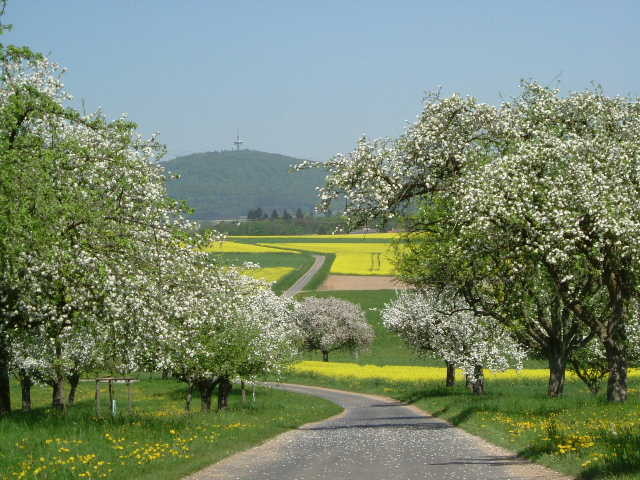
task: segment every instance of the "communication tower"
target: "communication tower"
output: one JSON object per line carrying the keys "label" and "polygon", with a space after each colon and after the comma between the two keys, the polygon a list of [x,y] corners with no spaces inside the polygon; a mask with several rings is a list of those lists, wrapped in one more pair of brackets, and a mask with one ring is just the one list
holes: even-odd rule
{"label": "communication tower", "polygon": [[244,142],[245,141],[241,141],[239,135],[239,130],[238,128],[237,133],[236,140],[232,143],[235,145],[236,149],[236,151],[240,151],[240,147]]}

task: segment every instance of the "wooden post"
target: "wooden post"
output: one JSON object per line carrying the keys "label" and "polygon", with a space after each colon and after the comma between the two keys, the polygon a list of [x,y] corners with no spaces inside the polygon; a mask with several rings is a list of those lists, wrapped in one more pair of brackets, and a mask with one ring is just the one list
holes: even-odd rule
{"label": "wooden post", "polygon": [[129,378],[126,383],[127,383],[128,406],[128,413],[131,414],[132,412],[132,406],[131,387],[131,381]]}
{"label": "wooden post", "polygon": [[100,394],[99,381],[100,380],[96,379],[96,389],[95,393],[96,409],[96,417],[98,417],[99,419],[100,413]]}
{"label": "wooden post", "polygon": [[110,379],[108,380],[109,400],[109,408],[111,411],[113,416],[113,388],[112,379]]}

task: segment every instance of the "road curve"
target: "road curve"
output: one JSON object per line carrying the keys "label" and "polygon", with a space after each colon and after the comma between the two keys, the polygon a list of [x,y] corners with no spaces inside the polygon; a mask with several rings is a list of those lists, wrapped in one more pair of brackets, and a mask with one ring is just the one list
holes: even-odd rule
{"label": "road curve", "polygon": [[304,289],[305,287],[319,270],[323,265],[326,258],[324,255],[313,254],[314,260],[313,264],[293,285],[282,294],[282,296],[287,297],[292,297]]}
{"label": "road curve", "polygon": [[323,421],[305,425],[283,434],[259,446],[232,456],[188,477],[189,480],[318,480],[322,479],[337,480],[455,480],[539,479],[570,480],[566,476],[519,458],[510,452],[490,444],[418,409],[387,398],[322,388],[288,384],[269,384],[275,388],[323,397],[346,408],[343,413]]}

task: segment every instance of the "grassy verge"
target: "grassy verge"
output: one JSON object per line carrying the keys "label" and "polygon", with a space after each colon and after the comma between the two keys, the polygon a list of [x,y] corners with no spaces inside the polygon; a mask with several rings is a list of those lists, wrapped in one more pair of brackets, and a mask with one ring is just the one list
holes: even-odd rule
{"label": "grassy verge", "polygon": [[[444,386],[445,369],[441,369],[441,379],[418,382],[402,382],[381,378],[341,378],[309,373],[292,373],[286,378],[287,382],[324,386],[347,390],[385,395],[413,404],[466,430],[534,461],[582,479],[640,479],[640,422],[638,415],[640,400],[635,392],[625,404],[608,404],[603,394],[595,396],[588,392],[579,381],[569,380],[563,398],[552,399],[546,398],[546,381],[538,375],[528,379],[526,374],[502,379],[488,379],[487,394],[480,397],[472,395],[464,386],[464,380],[451,389]],[[640,384],[638,376],[632,376],[631,391],[636,392]]]}
{"label": "grassy verge", "polygon": [[[115,417],[95,418],[92,383],[81,383],[78,402],[65,416],[54,415],[46,406],[50,400],[50,388],[35,387],[33,391],[35,409],[28,413],[18,411],[0,420],[0,479],[29,478],[65,479],[78,478],[141,479],[176,479],[206,466],[238,451],[246,449],[280,433],[308,422],[334,415],[342,409],[323,399],[263,388],[258,389],[255,403],[242,404],[236,391],[232,396],[230,409],[220,412],[184,414],[185,385],[169,380],[143,380],[133,386],[134,413],[122,413]],[[118,399],[126,404],[126,389],[116,385]],[[197,399],[193,408],[200,408]],[[20,397],[16,390],[14,400]]]}

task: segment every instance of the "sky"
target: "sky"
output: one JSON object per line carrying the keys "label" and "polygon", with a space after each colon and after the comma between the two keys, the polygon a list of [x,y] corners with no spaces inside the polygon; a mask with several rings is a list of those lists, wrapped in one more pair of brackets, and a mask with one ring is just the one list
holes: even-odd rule
{"label": "sky", "polygon": [[337,153],[351,151],[363,133],[372,138],[398,136],[420,112],[425,93],[441,87],[445,96],[456,92],[494,105],[518,95],[520,79],[532,79],[567,92],[590,88],[595,81],[610,95],[640,96],[640,1],[625,1],[429,1],[326,0],[321,2],[272,0],[253,1],[233,0],[9,0],[3,22],[13,24],[13,30],[1,38],[4,44],[28,45],[69,69],[63,80],[77,107],[83,99],[88,112],[100,108],[112,119],[126,112],[145,136],[157,131],[169,150],[168,158],[190,153],[231,149],[238,130],[246,148],[324,162]]}

